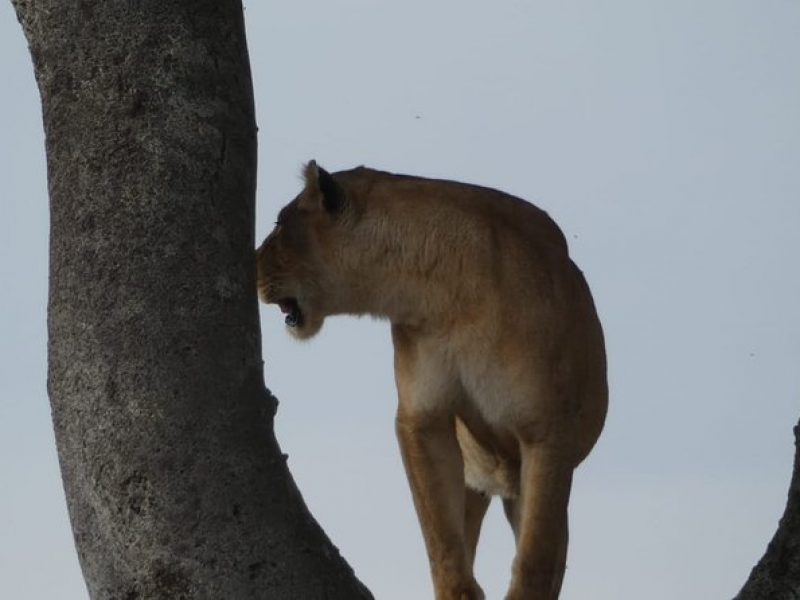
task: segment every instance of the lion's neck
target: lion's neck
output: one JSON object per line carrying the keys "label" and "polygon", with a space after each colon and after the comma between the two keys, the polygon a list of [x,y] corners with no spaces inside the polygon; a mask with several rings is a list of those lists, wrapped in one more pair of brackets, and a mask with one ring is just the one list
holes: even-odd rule
{"label": "lion's neck", "polygon": [[359,233],[363,243],[357,246],[368,249],[351,258],[344,270],[349,281],[346,312],[386,318],[397,324],[419,325],[431,321],[440,322],[452,315],[456,306],[463,308],[475,302],[479,292],[473,284],[477,272],[482,269],[481,254],[478,250],[485,242],[469,223],[442,214],[439,219],[429,219],[424,223],[417,223],[412,219],[373,219],[362,226]]}

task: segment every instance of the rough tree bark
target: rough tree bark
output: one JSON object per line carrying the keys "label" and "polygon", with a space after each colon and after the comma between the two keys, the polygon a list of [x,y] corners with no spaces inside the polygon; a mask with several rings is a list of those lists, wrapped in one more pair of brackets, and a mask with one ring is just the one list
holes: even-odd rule
{"label": "rough tree bark", "polygon": [[747,581],[735,600],[800,600],[800,420],[794,429],[795,441],[795,456],[792,476],[790,484],[786,508],[777,530],[764,555],[752,571]]}
{"label": "rough tree bark", "polygon": [[275,401],[263,385],[253,260],[256,133],[249,67],[240,0],[12,0],[30,47],[43,106],[51,212],[48,380],[57,445],[75,540],[90,596],[99,599],[201,598],[352,599],[371,597],[305,508],[272,432]]}

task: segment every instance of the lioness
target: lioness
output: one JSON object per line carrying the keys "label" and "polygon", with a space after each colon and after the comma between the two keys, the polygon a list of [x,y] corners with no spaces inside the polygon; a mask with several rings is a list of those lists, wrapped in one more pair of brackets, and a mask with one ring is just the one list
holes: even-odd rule
{"label": "lioness", "polygon": [[545,212],[526,202],[498,191],[466,184],[391,174],[362,167],[330,174],[312,161],[305,168],[305,189],[279,213],[276,226],[257,251],[258,289],[262,302],[279,304],[291,335],[307,339],[319,331],[326,316],[337,314],[370,314],[391,320],[398,404],[396,432],[427,549],[437,599],[479,599],[485,597],[472,572],[481,523],[492,495],[500,496],[517,542],[508,599],[555,600],[560,592],[567,552],[567,509],[573,470],[587,456],[602,430],[607,408],[606,364],[603,335],[588,286],[570,258],[563,233]]}

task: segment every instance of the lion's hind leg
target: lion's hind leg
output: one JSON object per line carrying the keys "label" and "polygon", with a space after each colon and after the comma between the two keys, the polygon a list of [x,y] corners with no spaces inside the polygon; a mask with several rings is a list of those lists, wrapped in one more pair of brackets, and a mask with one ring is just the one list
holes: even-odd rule
{"label": "lion's hind leg", "polygon": [[464,537],[470,564],[474,565],[476,551],[482,523],[491,499],[488,495],[474,490],[466,486],[465,507]]}
{"label": "lion's hind leg", "polygon": [[517,523],[517,548],[513,566],[511,586],[505,600],[558,600],[565,569],[568,535],[567,508],[571,486],[573,466],[560,452],[542,445],[523,447],[520,478],[520,496],[508,505],[513,508],[510,520]]}
{"label": "lion's hind leg", "polygon": [[514,536],[516,542],[519,538],[519,508],[520,502],[518,496],[513,498],[503,498],[503,505],[504,513],[512,529]]}

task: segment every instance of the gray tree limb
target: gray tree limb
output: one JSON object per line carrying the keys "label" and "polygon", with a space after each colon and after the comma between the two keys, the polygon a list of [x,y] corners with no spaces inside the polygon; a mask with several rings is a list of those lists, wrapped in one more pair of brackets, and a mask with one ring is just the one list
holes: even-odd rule
{"label": "gray tree limb", "polygon": [[795,456],[792,476],[790,484],[786,508],[777,530],[764,555],[752,571],[747,581],[735,600],[800,600],[800,420],[794,429],[795,441]]}
{"label": "gray tree limb", "polygon": [[59,457],[76,544],[90,596],[99,599],[345,599],[372,598],[308,512],[288,470],[271,428],[276,402],[263,385],[258,315],[254,287],[254,217],[257,130],[240,0],[74,0],[12,0],[30,47],[43,107],[51,210],[48,383]]}

